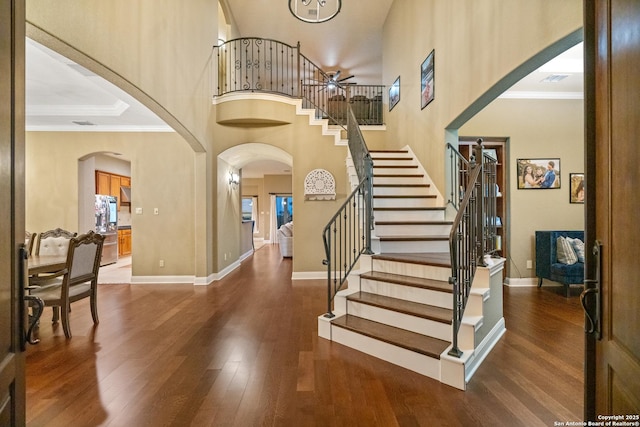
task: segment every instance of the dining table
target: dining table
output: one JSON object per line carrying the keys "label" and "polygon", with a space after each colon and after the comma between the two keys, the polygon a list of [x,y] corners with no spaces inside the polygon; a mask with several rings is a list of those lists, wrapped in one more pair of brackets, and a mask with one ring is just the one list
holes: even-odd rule
{"label": "dining table", "polygon": [[29,277],[45,273],[54,273],[64,269],[66,265],[67,257],[66,255],[31,255],[27,260]]}

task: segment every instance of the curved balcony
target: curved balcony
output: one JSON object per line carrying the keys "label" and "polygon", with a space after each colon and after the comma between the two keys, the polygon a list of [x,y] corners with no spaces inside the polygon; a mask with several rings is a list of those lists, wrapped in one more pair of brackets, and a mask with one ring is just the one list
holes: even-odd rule
{"label": "curved balcony", "polygon": [[[279,94],[294,98],[302,99],[303,108],[315,109],[317,119],[328,119],[330,124],[346,126],[348,105],[351,105],[359,125],[384,125],[383,108],[383,96],[385,88],[383,85],[368,85],[342,84],[334,80],[300,52],[300,44],[293,46],[275,40],[259,38],[238,38],[213,47],[217,64],[214,73],[214,98],[237,92]],[[276,113],[237,111],[222,111],[217,120],[222,123],[237,124],[245,123],[280,124],[286,123]]]}

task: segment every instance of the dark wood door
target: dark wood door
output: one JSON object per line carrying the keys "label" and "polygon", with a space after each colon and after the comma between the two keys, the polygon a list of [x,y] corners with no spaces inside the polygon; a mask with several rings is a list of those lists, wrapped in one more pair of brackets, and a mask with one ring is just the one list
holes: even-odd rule
{"label": "dark wood door", "polygon": [[[585,414],[590,420],[602,415],[630,416],[627,421],[637,422],[640,411],[640,290],[640,263],[637,258],[640,245],[640,228],[637,223],[640,207],[640,151],[638,145],[640,114],[640,3],[636,0],[585,0],[586,92],[587,185],[587,239],[590,244],[600,242],[600,263],[593,256],[587,266],[587,275],[595,278],[600,267],[600,334],[587,335]],[[594,301],[592,292],[585,300]],[[596,285],[588,283],[587,288]]]}
{"label": "dark wood door", "polygon": [[0,0],[0,426],[20,426],[25,424],[25,396],[24,375],[23,330],[20,290],[22,285],[18,279],[21,271],[18,253],[20,244],[24,242],[24,68],[24,51],[25,35],[24,6],[22,0]]}

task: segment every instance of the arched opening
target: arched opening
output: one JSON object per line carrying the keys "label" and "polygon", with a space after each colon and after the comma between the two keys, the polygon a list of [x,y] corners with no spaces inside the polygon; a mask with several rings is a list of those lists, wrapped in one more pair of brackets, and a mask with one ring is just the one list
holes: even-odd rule
{"label": "arched opening", "polygon": [[261,143],[246,143],[229,148],[218,156],[233,168],[239,171],[240,180],[239,197],[240,212],[242,219],[254,221],[253,234],[253,247],[259,249],[263,244],[278,243],[277,238],[278,220],[282,221],[285,216],[277,214],[284,212],[282,208],[282,200],[287,200],[287,219],[291,221],[293,212],[292,201],[292,174],[293,158],[289,153],[277,147]]}

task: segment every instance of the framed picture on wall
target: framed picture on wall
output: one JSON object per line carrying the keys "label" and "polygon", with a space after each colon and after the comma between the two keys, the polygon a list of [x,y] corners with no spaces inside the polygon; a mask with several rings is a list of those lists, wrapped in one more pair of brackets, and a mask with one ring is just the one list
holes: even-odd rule
{"label": "framed picture on wall", "polygon": [[561,181],[560,168],[560,158],[546,158],[544,159],[517,159],[517,175],[518,189],[555,189],[560,188]]}
{"label": "framed picture on wall", "polygon": [[570,203],[584,204],[584,173],[570,173]]}
{"label": "framed picture on wall", "polygon": [[398,76],[394,83],[390,86],[389,91],[389,111],[391,111],[399,101],[400,99],[400,76]]}
{"label": "framed picture on wall", "polygon": [[424,109],[429,103],[433,101],[434,97],[434,56],[435,50],[432,50],[426,58],[421,65],[421,108]]}

